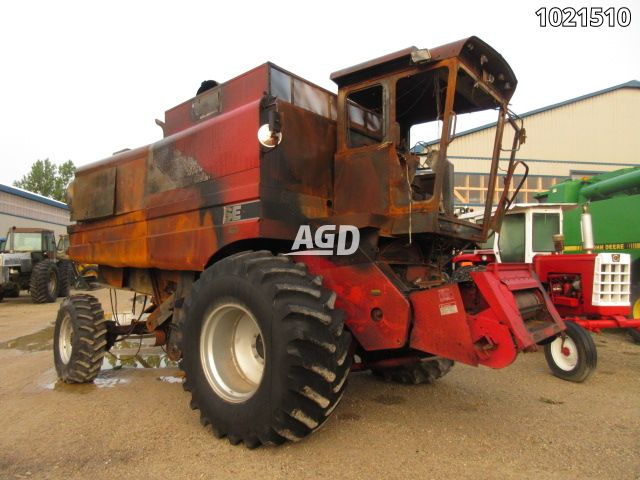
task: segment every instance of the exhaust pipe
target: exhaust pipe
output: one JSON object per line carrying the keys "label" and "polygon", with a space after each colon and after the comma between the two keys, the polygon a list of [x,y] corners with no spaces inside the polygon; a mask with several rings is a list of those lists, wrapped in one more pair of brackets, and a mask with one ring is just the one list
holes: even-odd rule
{"label": "exhaust pipe", "polygon": [[593,253],[594,247],[595,249],[592,222],[592,218],[588,210],[588,205],[584,204],[582,208],[583,212],[581,216],[580,224],[581,226],[581,233],[583,250],[589,254]]}

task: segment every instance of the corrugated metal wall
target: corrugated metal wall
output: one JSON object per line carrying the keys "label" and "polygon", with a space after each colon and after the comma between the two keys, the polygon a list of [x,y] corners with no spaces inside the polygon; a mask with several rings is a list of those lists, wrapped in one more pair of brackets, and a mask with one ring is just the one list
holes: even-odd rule
{"label": "corrugated metal wall", "polygon": [[22,227],[34,227],[47,228],[55,231],[57,235],[66,233],[66,225],[70,225],[69,211],[64,209],[42,203],[9,193],[0,191],[0,236],[4,237],[9,228],[13,226]]}
{"label": "corrugated metal wall", "polygon": [[[528,162],[531,176],[557,177],[569,177],[571,173],[611,171],[628,166],[640,164],[640,135],[637,128],[640,123],[640,88],[621,88],[524,117],[524,123],[527,133],[527,141],[517,153],[517,158]],[[447,151],[457,173],[488,173],[489,165],[495,126],[455,138]],[[506,127],[502,146],[510,147],[513,129]],[[463,187],[470,181],[463,175],[457,175],[456,187]],[[469,196],[460,189],[456,202],[463,203],[461,198]],[[503,156],[507,157],[509,152],[504,152]]]}
{"label": "corrugated metal wall", "polygon": [[[529,164],[535,174],[548,175],[569,174],[570,170],[589,170],[608,171],[616,168],[615,164],[640,164],[640,136],[637,131],[640,120],[640,88],[623,88],[536,114],[524,119],[527,136],[527,141],[517,154],[517,158],[535,160]],[[451,157],[490,157],[495,127],[456,138],[449,146],[448,152]],[[477,160],[453,158],[457,172],[486,172],[489,163]],[[505,146],[510,146],[511,131],[508,127],[505,131]],[[540,159],[546,162],[535,162]]]}

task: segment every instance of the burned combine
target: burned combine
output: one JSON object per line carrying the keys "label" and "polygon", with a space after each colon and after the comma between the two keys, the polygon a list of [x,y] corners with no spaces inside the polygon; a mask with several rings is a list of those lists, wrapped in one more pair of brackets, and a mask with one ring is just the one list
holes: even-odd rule
{"label": "burned combine", "polygon": [[[88,295],[66,298],[57,317],[54,354],[58,375],[66,382],[88,382],[98,374],[104,352],[124,333],[154,333],[173,359],[180,359],[193,408],[199,409],[203,425],[211,424],[215,435],[252,447],[301,439],[323,424],[343,396],[349,371],[368,369],[391,380],[408,383],[430,382],[447,373],[454,362],[502,368],[513,362],[518,352],[537,350],[537,346],[563,333],[565,327],[528,265],[496,265],[472,274],[473,282],[452,283],[445,271],[453,251],[482,240],[500,224],[518,146],[525,134],[507,107],[517,81],[506,60],[480,39],[473,37],[430,50],[411,48],[332,74],[339,88],[337,96],[269,63],[213,88],[166,112],[162,140],[79,169],[70,191],[72,219],[70,255],[75,261],[99,264],[102,281],[114,288],[131,290],[153,297],[144,319],[122,328],[106,320],[98,300]],[[490,167],[485,221],[482,226],[459,220],[453,213],[452,187],[453,167],[445,158],[458,115],[490,109],[498,111],[497,130]],[[427,159],[410,150],[412,126],[437,121],[441,128],[440,151]],[[509,170],[495,216],[490,217],[504,129],[513,129]],[[359,247],[345,256],[330,248],[338,227],[349,226],[352,241],[359,236]],[[313,231],[317,249],[299,250],[300,230]]]}

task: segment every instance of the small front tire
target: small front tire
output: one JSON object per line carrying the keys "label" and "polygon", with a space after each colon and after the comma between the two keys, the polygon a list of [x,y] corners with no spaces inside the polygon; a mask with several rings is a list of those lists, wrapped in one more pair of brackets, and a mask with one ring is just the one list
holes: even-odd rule
{"label": "small front tire", "polygon": [[546,361],[553,374],[557,377],[561,379],[578,383],[585,381],[593,372],[597,365],[597,349],[590,334],[585,329],[573,322],[566,321],[566,331],[551,342],[545,345],[544,350]]}
{"label": "small front tire", "polygon": [[95,297],[88,295],[74,295],[63,300],[57,315],[54,331],[54,364],[59,378],[66,383],[87,383],[92,381],[100,371],[107,344],[107,322],[100,304]]}

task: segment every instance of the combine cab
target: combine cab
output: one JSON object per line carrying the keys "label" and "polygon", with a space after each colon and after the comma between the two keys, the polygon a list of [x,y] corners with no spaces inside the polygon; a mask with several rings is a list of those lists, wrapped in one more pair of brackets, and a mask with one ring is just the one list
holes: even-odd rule
{"label": "combine cab", "polygon": [[[444,270],[454,249],[485,240],[490,230],[497,227],[507,201],[508,180],[501,191],[497,216],[491,217],[500,151],[510,148],[509,179],[515,167],[515,152],[525,136],[520,121],[507,110],[517,82],[507,62],[492,48],[475,36],[433,49],[410,48],[332,74],[338,88],[337,96],[269,62],[204,92],[166,112],[162,140],[79,169],[69,192],[72,220],[69,255],[76,262],[98,264],[102,282],[116,288],[132,290],[152,298],[152,307],[131,325],[119,326],[105,320],[100,303],[88,294],[64,300],[56,321],[54,351],[59,378],[69,383],[90,381],[98,374],[103,354],[119,338],[130,333],[154,334],[173,359],[181,359],[192,407],[200,410],[201,421],[234,444],[244,442],[248,447],[299,440],[320,427],[341,400],[350,370],[369,370],[389,380],[405,383],[429,383],[447,373],[455,361],[501,369],[514,361],[518,352],[531,351],[563,334],[565,326],[529,265],[496,265],[472,274],[471,281],[452,282]],[[461,220],[453,214],[453,165],[447,161],[447,146],[454,139],[456,118],[486,109],[497,111],[497,134],[492,148],[487,213],[483,226]],[[420,125],[438,125],[441,147],[436,156],[422,157],[411,152]]]}

